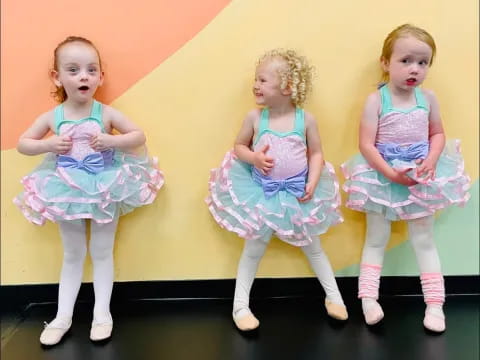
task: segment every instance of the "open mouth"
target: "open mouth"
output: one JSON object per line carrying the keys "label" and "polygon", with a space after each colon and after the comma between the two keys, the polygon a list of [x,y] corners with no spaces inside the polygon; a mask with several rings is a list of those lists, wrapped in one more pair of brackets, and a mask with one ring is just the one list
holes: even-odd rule
{"label": "open mouth", "polygon": [[82,86],[78,88],[80,91],[85,91],[89,90],[89,87],[87,86]]}
{"label": "open mouth", "polygon": [[407,85],[415,85],[417,81],[415,78],[410,78],[406,80]]}

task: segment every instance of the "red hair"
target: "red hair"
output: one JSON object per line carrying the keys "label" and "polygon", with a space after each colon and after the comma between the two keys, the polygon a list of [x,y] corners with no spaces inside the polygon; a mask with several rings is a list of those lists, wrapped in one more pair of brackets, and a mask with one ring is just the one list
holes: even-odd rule
{"label": "red hair", "polygon": [[[80,42],[92,47],[97,53],[101,69],[102,67],[100,56],[98,50],[93,43],[89,40],[85,38],[78,36],[70,36],[58,44],[54,51],[54,63],[53,70],[58,72],[58,57],[60,49],[65,45],[76,42]],[[52,96],[54,97],[57,102],[62,103],[67,99],[67,95],[64,88],[61,85],[60,87],[55,85],[56,87],[55,91],[52,92]]]}

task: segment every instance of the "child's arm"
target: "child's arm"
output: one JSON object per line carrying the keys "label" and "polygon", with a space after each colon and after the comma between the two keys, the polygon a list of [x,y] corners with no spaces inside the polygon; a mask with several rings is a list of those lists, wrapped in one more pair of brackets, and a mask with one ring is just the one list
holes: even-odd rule
{"label": "child's arm", "polygon": [[298,200],[304,203],[312,199],[316,187],[320,179],[321,173],[324,165],[324,161],[320,138],[316,121],[314,117],[305,111],[305,128],[308,153],[308,177],[304,196]]}
{"label": "child's arm", "polygon": [[121,133],[118,135],[114,135],[105,133],[101,133],[93,137],[89,145],[96,151],[102,151],[111,148],[117,148],[123,150],[132,149],[144,144],[146,140],[146,138],[142,130],[139,128],[124,115],[119,111],[109,106],[104,106],[104,113],[103,115],[106,120],[106,128],[110,127]]}
{"label": "child's arm", "polygon": [[250,148],[254,134],[254,126],[255,122],[259,117],[259,110],[252,110],[247,115],[244,121],[235,141],[234,150],[239,159],[253,165],[265,175],[273,168],[273,159],[265,154],[268,150],[269,146],[265,145],[260,151],[254,152]]}
{"label": "child's arm", "polygon": [[405,173],[411,169],[399,170],[393,169],[382,157],[375,146],[376,137],[378,126],[379,111],[381,105],[379,93],[375,92],[367,98],[360,125],[359,144],[360,151],[372,168],[378,171],[391,181],[407,186],[415,185],[417,182],[410,178]]}
{"label": "child's arm", "polygon": [[433,180],[435,176],[435,170],[438,159],[445,145],[445,137],[440,115],[439,105],[435,95],[431,90],[423,90],[430,104],[429,121],[429,152],[426,158],[417,168],[417,176],[421,177],[425,180],[431,179]]}
{"label": "child's arm", "polygon": [[27,155],[38,155],[43,153],[52,152],[59,154],[65,154],[72,148],[72,142],[69,137],[64,135],[62,136],[53,135],[46,139],[42,139],[53,127],[53,111],[50,111],[39,116],[34,122],[31,127],[20,136],[17,146],[17,150],[21,153]]}

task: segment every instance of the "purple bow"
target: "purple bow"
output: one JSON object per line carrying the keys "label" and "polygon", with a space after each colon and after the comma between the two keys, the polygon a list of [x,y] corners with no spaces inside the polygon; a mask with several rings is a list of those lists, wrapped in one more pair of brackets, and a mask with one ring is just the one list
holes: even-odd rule
{"label": "purple bow", "polygon": [[270,198],[274,196],[277,192],[282,191],[286,191],[290,193],[294,196],[298,198],[302,197],[304,194],[306,184],[307,168],[297,175],[281,180],[274,180],[269,177],[262,174],[255,168],[253,168],[252,173],[253,180],[262,186],[263,191],[266,198]]}
{"label": "purple bow", "polygon": [[82,169],[90,173],[96,174],[104,170],[104,157],[101,152],[96,152],[86,156],[83,160],[77,160],[72,157],[65,155],[59,155],[57,158],[57,166],[68,168],[75,168]]}
{"label": "purple bow", "polygon": [[385,144],[377,143],[376,146],[379,152],[386,161],[391,161],[396,159],[406,161],[412,161],[418,159],[425,159],[428,154],[429,148],[429,143],[425,141],[419,142],[406,146],[390,143]]}

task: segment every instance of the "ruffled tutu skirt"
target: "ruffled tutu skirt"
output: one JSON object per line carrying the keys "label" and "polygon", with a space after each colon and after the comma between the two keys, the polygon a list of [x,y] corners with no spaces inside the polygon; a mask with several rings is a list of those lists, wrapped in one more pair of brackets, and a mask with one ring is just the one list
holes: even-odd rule
{"label": "ruffled tutu skirt", "polygon": [[65,220],[91,219],[98,223],[107,223],[112,221],[116,215],[123,215],[130,212],[135,208],[152,203],[164,182],[163,173],[157,168],[157,160],[149,158],[144,147],[138,152],[133,154],[115,150],[113,163],[102,171],[96,174],[77,168],[56,167],[56,155],[49,153],[41,164],[32,172],[21,180],[25,190],[14,199],[14,203],[19,207],[27,219],[36,225],[43,225],[47,219],[53,222]]}
{"label": "ruffled tutu skirt", "polygon": [[272,230],[281,240],[296,246],[303,246],[308,245],[313,241],[313,237],[325,233],[331,225],[341,223],[343,219],[339,211],[340,202],[339,187],[332,165],[328,163],[324,166],[319,182],[314,192],[312,200],[304,203],[299,202],[295,196],[286,191],[279,191],[270,198],[265,197],[262,187],[252,179],[252,166],[240,161],[232,151],[227,153],[220,168],[212,169],[209,184],[210,195],[206,199],[209,209],[217,223],[222,227],[248,240],[259,239]]}
{"label": "ruffled tutu skirt", "polygon": [[437,162],[435,179],[424,181],[420,178],[415,177],[415,162],[407,163],[397,160],[389,161],[390,166],[399,169],[414,168],[406,174],[418,181],[418,184],[409,187],[391,182],[380,173],[371,167],[362,155],[358,154],[341,166],[344,175],[346,179],[342,189],[348,193],[347,207],[357,211],[378,213],[393,221],[414,219],[432,215],[437,211],[453,204],[463,206],[469,199],[470,178],[464,173],[464,162],[460,152],[459,140],[449,140]]}

